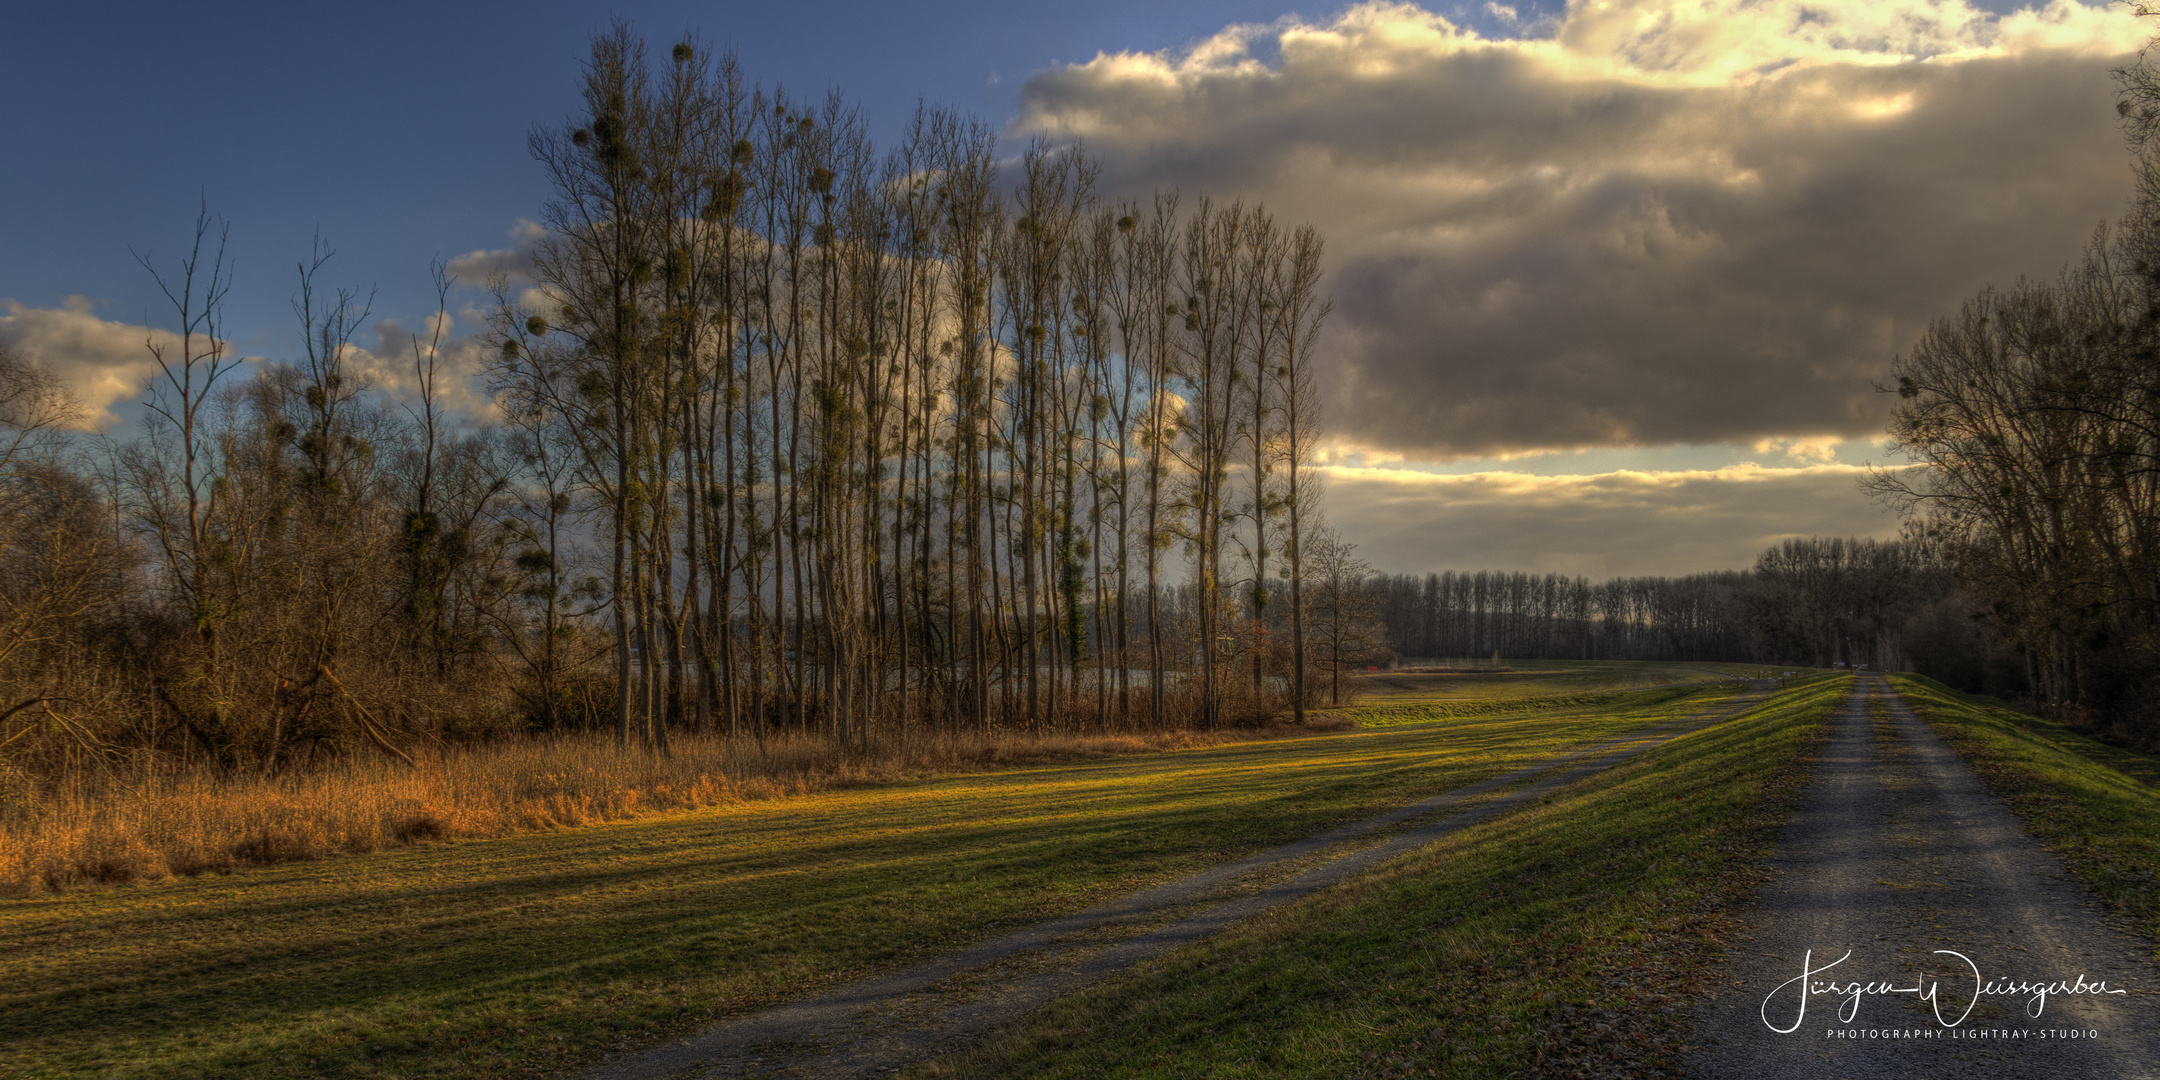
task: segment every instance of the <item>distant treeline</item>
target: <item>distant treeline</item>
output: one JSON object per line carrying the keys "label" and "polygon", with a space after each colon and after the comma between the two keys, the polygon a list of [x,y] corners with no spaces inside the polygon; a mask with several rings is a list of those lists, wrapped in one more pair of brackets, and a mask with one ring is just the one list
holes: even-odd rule
{"label": "distant treeline", "polygon": [[1887,669],[1916,668],[1970,687],[2015,692],[2021,679],[2006,650],[1981,636],[1939,546],[1925,541],[1811,538],[1788,540],[1762,553],[1753,569],[1671,577],[1628,577],[1599,582],[1561,575],[1482,571],[1378,576],[1370,580],[1390,645],[1401,656],[1539,659],[1707,660],[1822,666],[1844,663]]}

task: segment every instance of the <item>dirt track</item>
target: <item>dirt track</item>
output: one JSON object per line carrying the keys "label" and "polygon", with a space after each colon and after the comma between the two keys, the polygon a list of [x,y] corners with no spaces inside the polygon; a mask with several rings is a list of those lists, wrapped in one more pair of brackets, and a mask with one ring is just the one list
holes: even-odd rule
{"label": "dirt track", "polygon": [[[2103,912],[1985,791],[1977,777],[1898,700],[1885,681],[1871,675],[1856,682],[1801,806],[1786,828],[1756,912],[1754,937],[1732,950],[1715,996],[1694,1015],[1699,1046],[1688,1065],[1697,1076],[1763,1078],[1965,1077],[2160,1077],[2160,985],[2143,936]],[[2046,996],[2035,1018],[2031,994],[1986,995],[1960,1020],[1975,987],[1974,968],[1987,980],[2104,982],[2110,993]],[[1801,995],[1803,963],[1820,971],[1808,984],[1874,984],[1888,993],[1838,994]],[[1887,705],[1885,720],[1872,722],[1867,705],[1871,691]],[[1937,986],[1932,1004],[1906,988]]]}
{"label": "dirt track", "polygon": [[[1001,1024],[1143,960],[1334,884],[1455,831],[1506,812],[1598,770],[1744,710],[1767,695],[1753,695],[1725,706],[1555,758],[1066,917],[992,939],[956,954],[805,1001],[768,1009],[595,1071],[593,1079],[770,1076],[825,1078],[883,1075],[908,1062],[957,1049]],[[1453,812],[1363,846],[1352,842],[1451,808]],[[1542,774],[1536,781],[1463,808],[1478,797]]]}

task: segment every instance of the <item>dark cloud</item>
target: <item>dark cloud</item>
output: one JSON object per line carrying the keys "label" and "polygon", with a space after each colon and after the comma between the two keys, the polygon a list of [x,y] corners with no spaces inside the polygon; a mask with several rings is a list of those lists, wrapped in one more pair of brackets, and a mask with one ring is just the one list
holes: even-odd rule
{"label": "dark cloud", "polygon": [[[1922,328],[1986,282],[2053,273],[2130,195],[2129,168],[2113,118],[2110,68],[2139,37],[2127,14],[2059,2],[1999,20],[1957,2],[1576,3],[1548,41],[1488,41],[1403,4],[1356,7],[1326,24],[1236,28],[1183,54],[1110,56],[1039,74],[1027,86],[1022,125],[1077,135],[1106,158],[1118,188],[1170,185],[1264,201],[1286,219],[1316,222],[1328,236],[1334,269],[1332,424],[1348,442],[1426,458],[1568,447],[1723,442],[1876,432],[1884,408],[1871,383]],[[1263,35],[1281,51],[1270,65],[1251,59]]]}

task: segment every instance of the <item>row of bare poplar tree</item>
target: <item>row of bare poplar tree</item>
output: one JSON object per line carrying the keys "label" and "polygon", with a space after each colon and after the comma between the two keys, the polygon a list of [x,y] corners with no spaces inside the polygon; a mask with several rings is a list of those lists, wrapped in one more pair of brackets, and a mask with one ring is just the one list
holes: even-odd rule
{"label": "row of bare poplar tree", "polygon": [[[1321,240],[1311,229],[1283,230],[1261,209],[1159,194],[1147,203],[1111,203],[1095,193],[1096,167],[1076,148],[1036,143],[1003,170],[983,126],[946,112],[922,109],[894,148],[875,154],[859,114],[836,95],[810,104],[747,87],[733,60],[684,41],[656,68],[626,26],[597,37],[584,84],[585,115],[530,140],[554,184],[533,290],[503,303],[496,382],[507,410],[562,454],[563,483],[596,497],[605,542],[618,735],[660,742],[671,710],[727,731],[810,725],[843,735],[922,720],[963,724],[1163,721],[1175,693],[1209,726],[1299,699],[1303,672],[1299,542],[1312,529],[1313,345],[1328,306],[1319,293]],[[1189,624],[1172,627],[1161,606],[1173,575],[1190,583]],[[1269,618],[1278,580],[1288,588],[1288,617]],[[1190,573],[1172,575],[1163,557],[1180,546]]]}
{"label": "row of bare poplar tree", "polygon": [[[34,445],[67,411],[48,376],[23,362],[13,378],[49,414],[0,416],[26,440],[14,459],[5,591],[24,648],[0,659],[6,753],[106,755],[157,747],[256,769],[367,745],[403,756],[422,733],[611,725],[620,741],[664,748],[671,728],[755,736],[792,729],[860,741],[897,730],[1222,725],[1304,708],[1304,550],[1334,543],[1316,520],[1314,343],[1326,313],[1317,233],[1278,226],[1262,208],[1161,195],[1118,203],[1096,193],[1097,168],[1078,148],[1037,142],[1008,162],[981,123],[924,108],[893,148],[874,151],[860,114],[836,95],[808,103],[746,85],[733,59],[686,41],[655,63],[627,26],[595,37],[578,117],[529,140],[555,189],[526,275],[488,282],[498,300],[484,352],[491,424],[450,412],[449,276],[436,274],[443,310],[400,358],[368,357],[353,346],[371,307],[362,294],[318,286],[327,250],[301,265],[295,306],[306,344],[293,361],[238,367],[218,324],[229,279],[218,226],[205,215],[186,258],[150,267],[172,298],[179,334],[158,337],[146,433],[70,466]],[[395,401],[364,378],[361,364],[401,363],[411,393]]]}

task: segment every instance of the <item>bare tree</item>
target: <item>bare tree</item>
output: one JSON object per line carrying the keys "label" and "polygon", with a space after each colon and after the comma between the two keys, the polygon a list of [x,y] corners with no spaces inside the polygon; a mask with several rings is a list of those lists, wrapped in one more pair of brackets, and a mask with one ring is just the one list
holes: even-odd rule
{"label": "bare tree", "polygon": [[[467,346],[452,340],[451,279],[436,265],[437,311],[413,334],[376,323],[385,356],[360,349],[373,297],[325,285],[331,251],[320,240],[298,268],[298,348],[236,380],[218,320],[230,281],[213,219],[198,218],[194,248],[170,276],[144,258],[176,308],[180,334],[155,336],[148,436],[115,454],[109,557],[125,565],[132,538],[146,541],[151,566],[122,565],[113,591],[26,553],[0,605],[0,623],[50,594],[58,612],[12,653],[0,624],[0,685],[15,659],[69,638],[115,595],[141,608],[121,634],[146,739],[269,771],[358,750],[425,764],[424,748],[484,725],[581,726],[604,713],[620,746],[664,753],[674,730],[820,733],[865,750],[926,730],[1246,723],[1282,706],[1281,626],[1288,622],[1290,697],[1306,695],[1305,532],[1314,527],[1312,345],[1322,319],[1318,239],[1241,204],[1100,201],[1084,148],[1037,141],[1005,169],[989,127],[945,110],[923,109],[900,144],[880,154],[850,101],[746,86],[733,58],[688,37],[651,56],[628,25],[596,34],[573,117],[533,131],[527,144],[552,185],[525,293],[497,280],[484,372],[497,424],[479,428],[458,415]],[[49,378],[0,356],[0,476],[37,477],[50,493],[76,490],[44,464],[45,433],[68,420]],[[22,536],[70,536],[101,504],[46,500],[28,485],[0,489],[26,506]]]}
{"label": "bare tree", "polygon": [[148,252],[137,256],[175,310],[179,341],[177,351],[151,335],[145,343],[160,371],[145,402],[152,416],[165,425],[152,427],[153,443],[163,434],[178,441],[172,449],[179,457],[178,506],[166,501],[171,492],[159,489],[150,511],[160,550],[171,572],[171,580],[194,610],[195,627],[206,650],[205,679],[215,679],[217,630],[223,616],[209,594],[208,524],[218,508],[205,472],[202,440],[210,397],[217,382],[237,365],[220,334],[224,300],[232,285],[224,249],[229,226],[211,217],[205,204],[196,218],[190,249],[170,274],[155,267]]}
{"label": "bare tree", "polygon": [[1287,473],[1283,502],[1286,531],[1286,575],[1290,590],[1292,647],[1291,694],[1296,722],[1304,722],[1307,662],[1305,645],[1304,560],[1303,538],[1306,521],[1316,519],[1319,507],[1320,480],[1308,468],[1322,432],[1314,354],[1319,333],[1333,305],[1320,294],[1322,240],[1317,231],[1308,226],[1293,233],[1287,258],[1278,266],[1270,285],[1276,316],[1282,323],[1282,365],[1278,373],[1283,417],[1281,459]]}
{"label": "bare tree", "polygon": [[1315,529],[1307,546],[1308,565],[1312,586],[1314,632],[1330,672],[1330,702],[1342,704],[1341,677],[1347,666],[1365,664],[1387,655],[1376,597],[1368,582],[1372,567],[1355,556],[1355,547],[1328,529]]}

